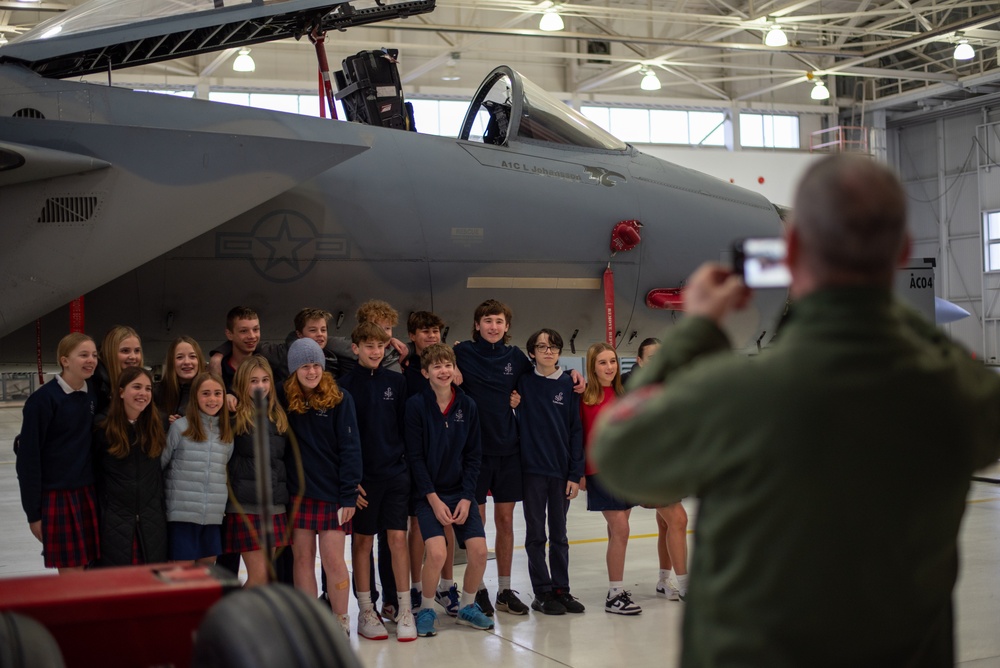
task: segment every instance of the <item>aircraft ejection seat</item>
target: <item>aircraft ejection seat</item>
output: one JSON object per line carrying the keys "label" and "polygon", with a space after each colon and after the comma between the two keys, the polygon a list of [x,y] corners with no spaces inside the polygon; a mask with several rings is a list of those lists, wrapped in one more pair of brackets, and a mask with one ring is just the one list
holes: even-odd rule
{"label": "aircraft ejection seat", "polygon": [[383,49],[375,51],[363,51],[342,60],[343,70],[333,73],[338,89],[335,98],[341,100],[348,121],[397,129],[414,130],[412,106],[404,102],[401,83],[398,72],[397,61],[398,49]]}

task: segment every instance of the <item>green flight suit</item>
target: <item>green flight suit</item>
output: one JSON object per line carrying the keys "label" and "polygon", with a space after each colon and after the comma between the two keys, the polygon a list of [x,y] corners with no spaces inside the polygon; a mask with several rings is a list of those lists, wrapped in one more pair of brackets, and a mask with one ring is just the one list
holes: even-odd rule
{"label": "green flight suit", "polygon": [[796,303],[777,344],[752,359],[732,354],[723,331],[706,318],[690,317],[666,333],[659,353],[634,381],[632,391],[602,417],[593,453],[607,488],[638,501],[657,504],[694,494],[700,498],[684,627],[682,666],[838,666],[949,666],[953,664],[952,593],[958,569],[957,536],[972,472],[1000,458],[1000,378],[914,313],[895,303],[889,290],[844,288],[817,291]]}

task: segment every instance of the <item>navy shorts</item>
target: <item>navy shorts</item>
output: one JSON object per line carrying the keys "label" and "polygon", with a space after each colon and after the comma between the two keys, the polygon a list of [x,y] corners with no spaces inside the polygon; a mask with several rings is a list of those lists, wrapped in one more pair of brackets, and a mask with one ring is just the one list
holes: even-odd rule
{"label": "navy shorts", "polygon": [[386,480],[363,480],[361,485],[366,492],[365,498],[369,505],[357,511],[352,519],[353,532],[365,535],[375,535],[382,530],[397,530],[406,531],[409,512],[410,488],[410,475],[408,471]]}
{"label": "navy shorts", "polygon": [[632,509],[636,504],[624,500],[616,496],[611,493],[597,482],[598,475],[586,475],[587,511],[620,511]]}
{"label": "navy shorts", "polygon": [[210,557],[216,557],[222,553],[221,525],[203,525],[187,522],[174,522],[167,522],[169,547],[169,559],[173,561],[188,561]]}
{"label": "navy shorts", "polygon": [[510,455],[483,455],[476,491],[476,502],[481,505],[486,503],[487,493],[491,493],[495,503],[519,502],[523,500],[523,479],[520,452]]}
{"label": "navy shorts", "polygon": [[[444,527],[437,519],[430,505],[425,498],[421,498],[416,501],[416,514],[420,528],[422,537],[425,542],[429,539],[435,537],[444,537]],[[469,515],[464,524],[452,524],[457,540],[463,543],[471,538],[481,537],[485,539],[485,530],[478,509],[475,504],[470,504]],[[460,496],[440,496],[445,503],[453,513],[461,498]]]}

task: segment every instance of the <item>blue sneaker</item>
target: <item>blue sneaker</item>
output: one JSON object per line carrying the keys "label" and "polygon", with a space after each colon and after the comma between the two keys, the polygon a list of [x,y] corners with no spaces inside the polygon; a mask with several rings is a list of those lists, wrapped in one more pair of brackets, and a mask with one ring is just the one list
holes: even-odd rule
{"label": "blue sneaker", "polygon": [[494,622],[484,614],[478,604],[472,603],[460,609],[456,621],[457,624],[466,625],[481,630],[490,630],[494,628]]}
{"label": "blue sneaker", "polygon": [[415,617],[417,632],[418,637],[431,637],[436,635],[435,624],[437,616],[434,610],[425,608],[421,608],[416,612]]}
{"label": "blue sneaker", "polygon": [[422,594],[415,587],[411,587],[410,593],[411,599],[411,606],[412,610],[416,610],[420,608],[422,603]]}
{"label": "blue sneaker", "polygon": [[455,618],[458,614],[460,600],[457,585],[453,584],[448,590],[444,591],[438,590],[435,594],[435,599],[436,603],[443,607],[448,615]]}

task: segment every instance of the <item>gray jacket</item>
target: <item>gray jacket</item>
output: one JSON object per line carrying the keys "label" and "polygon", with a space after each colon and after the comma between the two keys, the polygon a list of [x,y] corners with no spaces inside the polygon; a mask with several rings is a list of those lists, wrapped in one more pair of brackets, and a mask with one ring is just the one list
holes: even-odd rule
{"label": "gray jacket", "polygon": [[183,432],[188,428],[188,417],[179,418],[171,425],[161,459],[163,469],[167,512],[167,520],[173,522],[187,522],[204,525],[222,525],[227,499],[227,464],[233,452],[233,443],[222,443],[219,439],[218,417],[210,417],[198,412],[209,438],[203,442],[195,442],[184,436]]}

